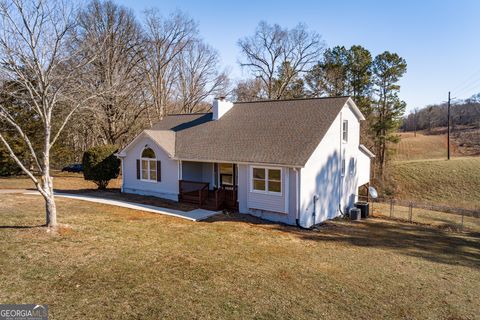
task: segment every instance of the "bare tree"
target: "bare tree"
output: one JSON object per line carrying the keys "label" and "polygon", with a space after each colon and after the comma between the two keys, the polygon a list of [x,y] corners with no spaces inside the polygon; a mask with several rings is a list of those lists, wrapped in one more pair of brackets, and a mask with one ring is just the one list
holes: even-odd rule
{"label": "bare tree", "polygon": [[[309,32],[305,25],[300,24],[292,29],[285,29],[276,24],[272,26],[262,20],[259,24],[253,36],[246,37],[237,41],[244,59],[240,63],[241,66],[248,69],[254,77],[258,78],[263,82],[267,99],[281,99],[293,81],[311,68],[312,64],[318,61],[324,47],[319,35],[315,32]],[[289,66],[288,73],[285,68],[282,68],[285,64]],[[282,71],[282,77],[278,73]]]}
{"label": "bare tree", "polygon": [[179,108],[181,113],[190,113],[199,111],[199,107],[203,104],[208,97],[215,96],[224,95],[228,94],[229,80],[226,72],[218,72],[219,64],[217,52],[201,41],[198,40],[191,43],[178,55],[176,65],[178,74],[177,89],[177,100],[180,105]]}
{"label": "bare tree", "polygon": [[86,49],[88,57],[93,56],[97,57],[89,67],[92,80],[96,85],[93,89],[93,93],[104,92],[91,102],[89,109],[95,116],[106,143],[113,144],[124,144],[141,124],[141,120],[147,108],[143,102],[144,90],[144,77],[141,66],[143,57],[142,48],[142,30],[135,18],[133,12],[110,1],[93,0],[88,6],[81,11],[78,17],[79,26],[78,33],[74,36],[76,45]]}
{"label": "bare tree", "polygon": [[[20,159],[4,136],[5,132],[0,131],[0,140],[5,146],[13,160],[33,182],[36,188],[43,197],[46,205],[46,226],[51,227],[57,225],[56,208],[53,190],[53,181],[50,174],[50,153],[52,147],[58,139],[68,121],[72,118],[76,110],[94,96],[85,93],[85,66],[93,60],[94,56],[87,58],[81,50],[71,52],[67,43],[68,39],[67,35],[76,27],[74,18],[76,14],[75,8],[63,1],[21,0],[0,2],[0,75],[3,83],[9,82],[15,90],[3,92],[16,100],[16,107],[32,113],[29,122],[39,122],[40,132],[36,132],[35,140],[26,133],[16,111],[0,100],[0,120],[15,130],[17,134],[24,142],[33,160],[33,168],[28,168]],[[40,172],[40,179],[34,175],[34,168]],[[42,141],[36,145],[34,141]]]}
{"label": "bare tree", "polygon": [[163,118],[167,112],[167,105],[173,103],[175,82],[178,80],[176,67],[177,57],[194,41],[198,33],[196,24],[191,18],[180,12],[176,12],[167,18],[162,17],[157,10],[150,10],[146,12],[146,30],[144,51],[145,59],[143,59],[143,71],[146,81],[147,98],[153,112],[149,112],[149,120],[152,125],[152,115],[155,120]]}
{"label": "bare tree", "polygon": [[238,82],[234,90],[234,94],[235,100],[239,102],[252,101],[260,100],[264,95],[263,90],[263,86],[261,80],[257,78],[252,79],[248,79]]}

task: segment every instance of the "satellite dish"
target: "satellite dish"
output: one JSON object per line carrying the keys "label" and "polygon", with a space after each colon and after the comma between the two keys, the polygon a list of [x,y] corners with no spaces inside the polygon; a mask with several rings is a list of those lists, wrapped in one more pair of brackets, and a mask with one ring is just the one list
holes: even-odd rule
{"label": "satellite dish", "polygon": [[376,199],[378,196],[377,190],[373,187],[368,187],[368,191],[370,196],[374,199]]}

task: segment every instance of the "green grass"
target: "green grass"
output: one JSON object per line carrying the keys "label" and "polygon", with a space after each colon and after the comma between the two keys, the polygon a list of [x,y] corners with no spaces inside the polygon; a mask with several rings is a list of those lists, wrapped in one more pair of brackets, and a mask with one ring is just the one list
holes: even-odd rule
{"label": "green grass", "polygon": [[397,188],[395,197],[401,199],[406,199],[439,204],[473,209],[480,208],[480,157],[472,158],[466,157],[464,158],[455,158],[449,161],[445,160],[413,161],[392,163],[393,170],[393,175]]}
{"label": "green grass", "polygon": [[193,319],[450,319],[475,319],[480,309],[480,253],[478,233],[454,233],[439,229],[380,219],[375,219],[354,223],[340,221],[328,223],[315,231],[305,231],[238,215],[220,216],[209,221],[196,223],[175,218],[64,198],[57,198],[60,227],[57,232],[48,232],[42,227],[36,227],[44,222],[43,203],[39,196],[0,194],[0,302],[5,303],[45,303],[49,305],[50,319]]}

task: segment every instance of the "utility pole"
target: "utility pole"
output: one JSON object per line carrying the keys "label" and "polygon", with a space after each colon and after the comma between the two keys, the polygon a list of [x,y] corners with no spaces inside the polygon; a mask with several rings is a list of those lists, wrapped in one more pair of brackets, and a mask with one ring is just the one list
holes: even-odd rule
{"label": "utility pole", "polygon": [[451,103],[450,90],[448,93],[448,105],[447,128],[447,159],[450,160],[450,107]]}

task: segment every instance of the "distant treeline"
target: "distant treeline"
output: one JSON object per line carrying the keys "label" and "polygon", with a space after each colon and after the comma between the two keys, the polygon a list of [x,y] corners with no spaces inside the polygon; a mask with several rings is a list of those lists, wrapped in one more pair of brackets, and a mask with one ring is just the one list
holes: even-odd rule
{"label": "distant treeline", "polygon": [[[430,130],[437,127],[446,127],[448,124],[448,107],[446,102],[442,104],[432,105],[419,109],[412,110],[405,118],[401,127],[404,131],[425,130]],[[453,128],[459,125],[463,125],[476,127],[480,127],[480,93],[468,99],[455,103],[451,104],[451,124]]]}

